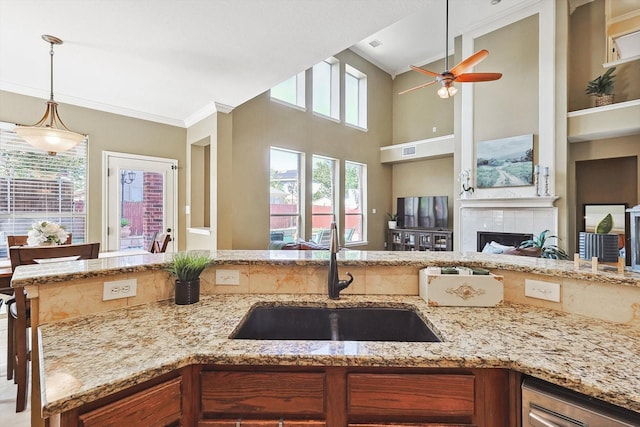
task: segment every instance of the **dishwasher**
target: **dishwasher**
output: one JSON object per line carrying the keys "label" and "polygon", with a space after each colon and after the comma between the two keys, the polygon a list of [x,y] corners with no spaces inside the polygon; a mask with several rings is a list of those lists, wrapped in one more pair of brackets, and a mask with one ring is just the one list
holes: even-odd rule
{"label": "dishwasher", "polygon": [[613,405],[534,378],[527,378],[523,381],[522,390],[522,427],[640,427],[640,414]]}

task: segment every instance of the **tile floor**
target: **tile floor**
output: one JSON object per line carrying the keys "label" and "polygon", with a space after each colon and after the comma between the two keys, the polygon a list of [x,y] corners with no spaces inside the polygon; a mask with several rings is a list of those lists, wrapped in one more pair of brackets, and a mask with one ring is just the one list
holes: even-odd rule
{"label": "tile floor", "polygon": [[7,326],[6,312],[5,305],[0,306],[0,425],[8,427],[26,427],[30,426],[30,403],[25,411],[18,413],[15,412],[16,387],[12,380],[6,380],[7,354],[7,344],[6,340]]}

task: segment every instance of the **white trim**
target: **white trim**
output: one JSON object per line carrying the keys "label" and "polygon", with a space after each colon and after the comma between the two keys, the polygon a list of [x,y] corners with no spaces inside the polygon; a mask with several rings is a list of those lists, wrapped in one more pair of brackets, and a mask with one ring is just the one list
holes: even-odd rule
{"label": "white trim", "polygon": [[616,103],[608,105],[578,110],[567,113],[568,118],[572,117],[576,117],[586,115],[596,114],[599,112],[603,112],[613,110],[622,109],[626,108],[640,105],[640,99]]}

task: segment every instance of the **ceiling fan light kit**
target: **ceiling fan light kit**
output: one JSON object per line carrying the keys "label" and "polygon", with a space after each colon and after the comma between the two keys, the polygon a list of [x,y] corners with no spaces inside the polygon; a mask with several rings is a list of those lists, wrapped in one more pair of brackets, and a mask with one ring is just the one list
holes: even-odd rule
{"label": "ceiling fan light kit", "polygon": [[412,65],[409,67],[413,70],[431,77],[436,77],[433,81],[410,88],[399,93],[403,94],[427,87],[439,82],[442,86],[437,92],[440,97],[444,99],[454,96],[458,91],[453,82],[480,82],[497,80],[502,77],[502,73],[465,73],[466,70],[472,68],[486,58],[489,53],[487,50],[480,50],[450,69],[448,65],[448,28],[449,2],[447,0],[446,5],[446,15],[445,56],[445,70],[441,73],[437,73]]}
{"label": "ceiling fan light kit", "polygon": [[53,57],[54,53],[53,46],[63,44],[62,40],[54,36],[48,35],[42,35],[42,39],[51,45],[50,54],[50,77],[51,75],[50,95],[44,116],[35,124],[31,126],[18,125],[15,129],[16,134],[28,143],[36,148],[46,151],[51,155],[71,149],[81,142],[86,141],[87,135],[80,134],[69,130],[60,118],[57,109],[58,104],[54,101],[53,86]]}

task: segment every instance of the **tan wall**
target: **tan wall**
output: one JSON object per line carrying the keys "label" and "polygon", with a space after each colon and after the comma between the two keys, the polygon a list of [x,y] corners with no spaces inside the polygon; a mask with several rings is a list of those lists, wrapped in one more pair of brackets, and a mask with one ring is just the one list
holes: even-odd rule
{"label": "tan wall", "polygon": [[[88,169],[88,189],[87,194],[88,222],[87,239],[91,241],[101,241],[102,231],[102,151],[110,151],[177,159],[180,166],[185,166],[184,142],[186,137],[186,130],[181,128],[65,104],[60,104],[59,112],[66,125],[75,131],[89,134]],[[35,123],[44,113],[46,100],[0,91],[0,120],[13,123],[28,124]],[[180,167],[178,171],[178,207],[185,205],[185,167]],[[185,224],[184,209],[178,208],[178,230],[184,230]],[[184,233],[180,233],[178,245],[183,248],[185,240]]]}
{"label": "tan wall", "polygon": [[[457,188],[457,182],[452,182],[454,157],[450,156],[445,158],[398,164],[394,165],[392,176],[393,185],[392,190],[392,195],[394,203],[397,197],[426,196],[448,196],[449,228],[453,228],[453,200],[460,196],[454,192],[454,188]],[[393,207],[395,213],[395,204]]]}
{"label": "tan wall", "polygon": [[473,70],[477,72],[500,72],[504,75],[498,81],[473,84],[474,98],[474,142],[533,133],[538,135],[538,97],[539,76],[538,69],[538,15],[534,15],[475,39],[475,51],[486,48],[491,54]]}
{"label": "tan wall", "polygon": [[[441,86],[437,84],[401,95],[398,93],[407,89],[432,81],[433,78],[412,70],[396,76],[393,83],[393,144],[409,142],[453,134],[453,112],[454,98],[444,99],[439,98],[436,92]],[[416,64],[424,69],[438,73],[442,72],[445,67],[444,59],[424,65]],[[453,66],[454,58],[450,57],[450,66]],[[436,128],[435,133],[432,128]]]}
{"label": "tan wall", "polygon": [[[379,147],[390,144],[392,136],[391,127],[391,76],[349,51],[344,51],[337,55],[343,68],[346,62],[366,74],[368,82],[368,128],[366,132],[315,115],[311,110],[311,75],[307,72],[307,112],[271,101],[268,91],[233,110],[233,158],[231,176],[225,178],[224,184],[219,183],[219,192],[229,192],[231,203],[232,229],[232,249],[266,249],[269,242],[269,150],[271,146],[295,150],[306,153],[307,181],[310,187],[312,153],[341,160],[341,170],[345,169],[342,161],[347,160],[368,164],[368,246],[358,249],[382,249],[386,230],[385,212],[391,209],[391,168],[380,164]],[[310,224],[310,212],[309,205],[305,223]],[[310,238],[311,233],[310,226],[306,231],[306,239]],[[370,212],[376,208],[376,215]]]}
{"label": "tan wall", "polygon": [[[595,0],[576,9],[570,17],[569,50],[569,111],[579,110],[595,106],[595,97],[589,96],[584,93],[588,82],[606,71],[603,65],[606,61],[605,0]],[[618,65],[615,73],[616,77],[614,85],[615,102],[622,102],[636,99],[640,99],[640,61],[637,60]]]}

